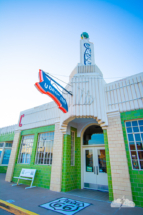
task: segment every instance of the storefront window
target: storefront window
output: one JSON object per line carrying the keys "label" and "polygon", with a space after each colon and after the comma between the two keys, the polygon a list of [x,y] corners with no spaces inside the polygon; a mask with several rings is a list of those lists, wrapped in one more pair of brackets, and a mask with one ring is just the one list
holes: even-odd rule
{"label": "storefront window", "polygon": [[128,140],[130,152],[132,163],[133,170],[134,169],[138,169],[142,170],[143,168],[143,120],[135,120],[137,121],[132,121],[126,122],[126,128]]}
{"label": "storefront window", "polygon": [[26,135],[28,136],[23,136],[21,142],[20,150],[18,159],[18,163],[29,164],[30,164],[32,150],[34,138],[34,135]]}
{"label": "storefront window", "polygon": [[39,134],[38,138],[37,151],[36,155],[36,159],[35,163],[38,164],[44,164],[51,165],[52,163],[53,152],[54,136],[54,132],[46,132],[48,133],[43,133]]}
{"label": "storefront window", "polygon": [[83,140],[83,145],[91,145],[100,144],[104,144],[104,136],[103,131],[101,127],[97,125],[93,125],[89,127],[88,127],[84,133]]}
{"label": "storefront window", "polygon": [[0,165],[6,165],[4,166],[8,165],[10,157],[12,146],[12,142],[2,142],[4,143],[0,143]]}

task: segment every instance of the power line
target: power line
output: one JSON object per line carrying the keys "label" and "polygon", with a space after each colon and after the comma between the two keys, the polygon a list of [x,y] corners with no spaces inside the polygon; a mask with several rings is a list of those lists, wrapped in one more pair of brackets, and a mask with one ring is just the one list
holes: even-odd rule
{"label": "power line", "polygon": [[[46,73],[48,74],[52,75],[50,76],[54,75],[65,77],[71,77],[69,76],[56,74],[51,73],[53,74],[50,73]],[[116,77],[108,78],[104,78],[105,79],[111,79],[122,78],[126,78],[126,76],[122,77]],[[99,79],[103,79],[103,78],[103,77],[101,78],[96,78]],[[54,77],[55,76],[53,76],[53,77]],[[58,79],[58,78],[57,77],[57,79]],[[60,80],[60,79],[59,78],[59,80]]]}

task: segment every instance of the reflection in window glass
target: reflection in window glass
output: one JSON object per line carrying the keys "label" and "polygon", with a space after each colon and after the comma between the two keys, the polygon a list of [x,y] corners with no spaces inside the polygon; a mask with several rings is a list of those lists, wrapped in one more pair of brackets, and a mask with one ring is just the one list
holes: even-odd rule
{"label": "reflection in window glass", "polygon": [[138,151],[139,159],[142,160],[143,160],[143,151]]}
{"label": "reflection in window glass", "polygon": [[3,164],[8,164],[9,162],[10,155],[11,153],[11,149],[5,149],[4,152],[2,163]]}
{"label": "reflection in window glass", "polygon": [[131,127],[131,122],[126,122],[126,127]]}
{"label": "reflection in window glass", "polygon": [[93,126],[89,126],[84,133],[83,138],[83,145],[93,145],[100,144],[104,144],[104,138],[103,131],[101,127],[97,125],[91,125]]}
{"label": "reflection in window glass", "polygon": [[139,169],[139,167],[138,160],[132,160],[133,169]]}
{"label": "reflection in window glass", "polygon": [[93,151],[91,150],[85,150],[86,164],[86,172],[93,172]]}
{"label": "reflection in window glass", "polygon": [[132,128],[130,127],[128,127],[127,130],[128,133],[132,133]]}
{"label": "reflection in window glass", "polygon": [[134,134],[135,136],[135,140],[137,141],[141,141],[140,134]]}
{"label": "reflection in window glass", "polygon": [[143,120],[139,120],[138,123],[139,121],[139,126],[143,126]]}
{"label": "reflection in window glass", "polygon": [[132,159],[137,159],[136,151],[131,151],[131,155]]}
{"label": "reflection in window glass", "polygon": [[6,141],[5,146],[6,147],[12,147],[12,143],[7,143]]}
{"label": "reflection in window glass", "polygon": [[23,136],[21,141],[21,145],[19,154],[18,163],[29,164],[30,164],[30,162],[32,150],[34,138],[34,135],[26,135],[28,136]]}
{"label": "reflection in window glass", "polygon": [[128,140],[130,141],[134,141],[133,134],[128,134]]}
{"label": "reflection in window glass", "polygon": [[132,126],[138,126],[137,121],[132,121]]}
{"label": "reflection in window glass", "polygon": [[135,143],[133,142],[129,142],[130,151],[131,150],[135,150]]}
{"label": "reflection in window glass", "polygon": [[102,149],[98,150],[98,160],[99,168],[99,172],[102,172],[107,173],[106,167],[106,163],[105,150],[104,149],[100,150]]}
{"label": "reflection in window glass", "polygon": [[143,160],[141,161],[140,162],[141,169],[143,169]]}
{"label": "reflection in window glass", "polygon": [[91,140],[88,141],[88,145],[97,144],[104,144],[104,135],[102,134],[94,134],[91,136]]}
{"label": "reflection in window glass", "polygon": [[137,121],[126,122],[126,129],[128,138],[130,153],[131,156],[133,169],[143,169],[143,120],[135,120]]}
{"label": "reflection in window glass", "polygon": [[0,147],[3,147],[4,143],[0,143]]}
{"label": "reflection in window glass", "polygon": [[6,165],[4,166],[8,165],[11,152],[12,144],[12,142],[4,142],[0,143],[0,164],[2,165]]}
{"label": "reflection in window glass", "polygon": [[36,155],[36,159],[35,163],[38,164],[48,164],[48,165],[52,164],[53,151],[54,137],[54,132],[46,132],[48,133],[43,133],[39,134],[38,138],[37,151]]}
{"label": "reflection in window glass", "polygon": [[2,150],[4,149],[0,148],[0,161],[2,156]]}
{"label": "reflection in window glass", "polygon": [[133,127],[133,132],[139,132],[139,128],[137,127]]}

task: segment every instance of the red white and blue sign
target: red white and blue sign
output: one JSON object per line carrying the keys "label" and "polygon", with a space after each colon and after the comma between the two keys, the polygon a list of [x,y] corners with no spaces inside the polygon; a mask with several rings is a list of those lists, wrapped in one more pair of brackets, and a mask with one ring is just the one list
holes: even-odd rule
{"label": "red white and blue sign", "polygon": [[52,98],[58,106],[60,110],[61,109],[64,113],[67,113],[68,111],[68,107],[67,102],[66,100],[58,90],[51,84],[51,80],[50,80],[49,76],[47,76],[45,72],[41,70],[39,70],[39,78],[40,82],[35,83],[36,88],[41,92],[41,93],[46,94]]}

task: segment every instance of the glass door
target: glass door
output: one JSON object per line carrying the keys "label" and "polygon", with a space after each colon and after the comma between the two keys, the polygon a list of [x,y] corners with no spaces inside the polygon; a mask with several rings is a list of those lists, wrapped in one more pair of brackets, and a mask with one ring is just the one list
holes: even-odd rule
{"label": "glass door", "polygon": [[84,149],[84,187],[87,188],[94,188],[94,186],[96,183],[95,165],[95,153],[94,148],[88,148]]}
{"label": "glass door", "polygon": [[106,162],[105,149],[103,148],[95,148],[96,164],[96,182],[99,190],[107,190],[108,192],[108,180],[107,171]]}
{"label": "glass door", "polygon": [[84,187],[86,188],[100,190],[107,190],[108,192],[108,181],[107,174],[106,163],[105,148],[103,147],[89,147],[91,148],[87,148],[83,149],[84,157]]}

